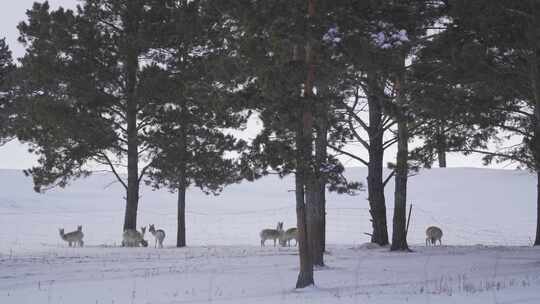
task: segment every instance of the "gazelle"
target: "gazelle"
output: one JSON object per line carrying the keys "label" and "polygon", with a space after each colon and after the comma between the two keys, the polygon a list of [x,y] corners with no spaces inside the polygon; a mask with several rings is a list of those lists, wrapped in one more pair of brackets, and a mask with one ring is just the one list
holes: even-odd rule
{"label": "gazelle", "polygon": [[159,248],[163,248],[163,241],[165,237],[165,231],[161,229],[158,229],[156,230],[154,225],[152,223],[149,227],[149,232],[154,236],[155,240],[155,247],[157,248],[159,242]]}
{"label": "gazelle", "polygon": [[429,244],[434,245],[436,245],[436,241],[438,240],[440,245],[442,245],[442,243],[441,239],[443,235],[443,233],[441,229],[435,226],[431,226],[426,229],[426,246],[429,246]]}
{"label": "gazelle", "polygon": [[60,236],[64,241],[68,242],[69,247],[74,246],[79,245],[79,247],[83,247],[84,244],[83,239],[84,235],[82,231],[82,225],[79,225],[76,231],[73,231],[68,233],[64,233],[64,228],[59,228],[59,232]]}
{"label": "gazelle", "polygon": [[263,229],[260,233],[261,243],[261,247],[265,246],[265,241],[271,238],[274,242],[274,247],[276,246],[276,242],[280,237],[283,232],[283,222],[278,222],[276,228],[277,229]]}
{"label": "gazelle", "polygon": [[286,246],[286,245],[290,247],[291,240],[295,239],[295,245],[296,247],[298,242],[297,239],[298,231],[296,227],[292,228],[290,228],[286,230],[283,232],[282,233],[280,237],[280,245],[282,246]]}
{"label": "gazelle", "polygon": [[146,231],[146,227],[141,227],[141,232],[138,231],[134,229],[126,229],[123,233],[122,247],[138,247],[140,243],[143,247],[148,247],[148,242],[144,239],[144,235]]}

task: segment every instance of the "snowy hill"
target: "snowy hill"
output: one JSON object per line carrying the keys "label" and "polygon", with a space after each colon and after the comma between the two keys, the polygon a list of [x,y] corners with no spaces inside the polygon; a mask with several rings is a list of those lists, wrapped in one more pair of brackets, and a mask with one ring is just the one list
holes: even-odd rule
{"label": "snowy hill", "polygon": [[[423,170],[419,175],[410,178],[408,201],[414,205],[411,223],[409,242],[415,244],[423,244],[425,227],[432,224],[440,226],[444,232],[443,243],[457,245],[491,244],[504,245],[528,245],[534,236],[536,215],[536,178],[524,171],[460,168]],[[43,194],[33,192],[31,179],[14,170],[0,170],[0,215],[3,228],[0,232],[0,252],[38,250],[43,247],[63,245],[58,235],[58,227],[64,227],[68,231],[75,229],[77,224],[83,224],[86,245],[112,245],[119,244],[124,211],[123,190],[110,174],[102,173],[75,182],[65,189],[55,189]],[[187,236],[189,245],[255,245],[259,243],[258,230],[267,227],[274,227],[277,220],[285,222],[285,228],[295,225],[295,212],[292,176],[281,180],[273,175],[252,183],[243,183],[230,186],[219,196],[208,196],[195,189],[188,191],[187,214]],[[333,244],[361,244],[369,239],[363,232],[370,232],[367,193],[363,192],[356,196],[330,194],[328,198],[328,243]],[[165,190],[153,191],[147,187],[142,188],[138,222],[140,226],[153,223],[167,231],[166,247],[174,245],[176,226],[176,195]],[[346,175],[356,180],[365,181],[366,168],[349,168]],[[393,200],[393,183],[387,185],[388,220],[391,224]]]}
{"label": "snowy hill", "polygon": [[[165,249],[118,247],[123,219],[123,191],[110,175],[98,174],[75,183],[65,190],[55,189],[43,195],[34,193],[30,180],[17,171],[0,170],[0,222],[0,303],[165,303],[233,303],[237,304],[268,303],[294,304],[299,303],[440,303],[539,303],[540,269],[539,248],[508,245],[528,245],[535,230],[535,177],[525,172],[479,169],[435,169],[423,171],[410,180],[409,200],[414,205],[409,238],[414,253],[396,253],[365,243],[369,238],[362,232],[370,232],[366,192],[354,197],[330,195],[328,199],[328,251],[325,255],[326,266],[315,270],[316,287],[293,290],[298,270],[297,248],[259,247],[258,233],[261,228],[274,226],[278,220],[284,220],[286,228],[294,224],[295,212],[291,178],[280,180],[273,176],[255,182],[231,186],[219,197],[207,196],[197,191],[190,191],[187,209],[188,248],[174,249],[176,209],[175,195],[165,191],[154,192],[147,188],[143,188],[139,217],[140,226],[153,223],[166,230]],[[77,224],[83,224],[85,248],[70,248],[59,238],[57,228],[75,229]],[[423,246],[425,226],[435,224],[444,229],[443,246],[427,247]],[[354,168],[347,173],[358,180],[365,180],[366,169]],[[390,183],[387,194],[388,205],[392,207],[393,187]],[[393,212],[389,207],[389,224]]]}

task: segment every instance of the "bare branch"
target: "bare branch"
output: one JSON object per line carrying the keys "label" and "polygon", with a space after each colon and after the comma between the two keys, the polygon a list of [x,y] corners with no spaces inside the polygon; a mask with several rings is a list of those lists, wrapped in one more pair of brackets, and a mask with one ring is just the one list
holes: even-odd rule
{"label": "bare branch", "polygon": [[397,171],[393,170],[392,171],[387,177],[384,181],[383,183],[383,187],[386,187],[387,184],[395,174],[396,172]]}
{"label": "bare branch", "polygon": [[398,138],[396,137],[393,138],[384,142],[383,145],[383,150],[385,150],[394,144],[398,141]]}
{"label": "bare branch", "polygon": [[351,120],[350,119],[348,120],[349,126],[353,135],[357,140],[359,142],[367,149],[369,149],[369,143],[362,138],[361,137],[356,130],[353,125]]}
{"label": "bare branch", "polygon": [[368,166],[369,163],[363,159],[351,153],[345,151],[341,149],[330,144],[328,144],[328,148],[329,147],[334,150],[338,152],[348,156],[358,161],[359,161],[365,165]]}
{"label": "bare branch", "polygon": [[116,170],[114,165],[108,156],[104,153],[100,153],[100,156],[104,159],[111,169],[111,170],[117,179],[123,186],[126,190],[127,192],[128,187],[126,183],[124,181],[120,176]]}
{"label": "bare branch", "polygon": [[146,166],[145,165],[141,171],[140,176],[138,178],[138,183],[139,185],[142,179],[145,175],[148,169],[153,165],[153,161],[149,162]]}

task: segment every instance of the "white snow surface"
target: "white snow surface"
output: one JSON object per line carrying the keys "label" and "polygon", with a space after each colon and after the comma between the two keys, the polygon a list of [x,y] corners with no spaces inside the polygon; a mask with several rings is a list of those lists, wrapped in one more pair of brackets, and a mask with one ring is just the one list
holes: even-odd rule
{"label": "white snow surface", "polygon": [[[300,290],[294,289],[298,268],[297,248],[259,247],[259,231],[264,228],[274,228],[277,221],[284,221],[287,228],[295,225],[294,185],[292,177],[280,179],[272,175],[256,182],[231,185],[219,196],[206,196],[194,188],[187,192],[187,248],[176,249],[176,195],[163,190],[155,191],[143,186],[139,208],[138,227],[153,224],[166,231],[165,249],[118,247],[121,240],[125,193],[109,174],[100,173],[74,183],[65,189],[55,189],[43,194],[33,193],[31,180],[18,171],[0,169],[0,224],[0,303],[329,303],[540,303],[540,248],[530,248],[536,227],[536,177],[524,171],[459,168],[425,170],[410,178],[408,200],[413,206],[408,239],[414,253],[397,253],[365,243],[370,239],[364,232],[370,232],[369,211],[366,191],[354,196],[329,194],[327,200],[327,243],[326,266],[315,270],[316,287]],[[59,237],[58,228],[74,231],[77,225],[83,225],[85,248],[70,248]],[[425,227],[435,224],[443,229],[443,247],[424,247]],[[349,168],[346,173],[352,180],[365,181],[367,170],[363,168]],[[393,183],[389,183],[386,193],[390,234],[393,202]],[[154,238],[147,233],[146,237],[153,248]]]}

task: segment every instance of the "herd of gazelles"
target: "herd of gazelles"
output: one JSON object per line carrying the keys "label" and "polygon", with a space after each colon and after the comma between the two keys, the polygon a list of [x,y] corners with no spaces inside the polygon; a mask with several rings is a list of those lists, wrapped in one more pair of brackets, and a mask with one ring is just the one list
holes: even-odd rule
{"label": "herd of gazelles", "polygon": [[[277,229],[262,229],[259,235],[261,240],[261,247],[265,246],[265,242],[272,239],[274,243],[275,248],[277,240],[281,246],[291,246],[291,242],[294,238],[296,247],[298,240],[298,231],[296,227],[283,230],[283,222],[278,222],[276,228]],[[126,229],[123,233],[122,247],[137,247],[140,245],[147,247],[148,243],[144,238],[146,227],[141,227],[141,232],[134,229]],[[76,230],[65,234],[63,228],[58,229],[61,238],[68,243],[69,247],[74,246],[83,247],[84,244],[83,239],[84,235],[82,231],[82,227],[80,224]],[[431,226],[426,229],[426,246],[435,245],[438,239],[440,245],[442,245],[441,239],[443,234],[441,229],[435,226]],[[155,247],[163,248],[163,241],[165,237],[165,232],[162,228],[156,230],[154,225],[149,225],[149,232],[155,237]]]}
{"label": "herd of gazelles", "polygon": [[[144,248],[148,246],[148,242],[144,238],[146,227],[141,227],[141,232],[134,229],[127,229],[123,231],[122,247],[137,247],[141,244]],[[78,225],[77,230],[67,233],[65,233],[63,228],[59,228],[59,233],[61,238],[68,243],[69,247],[76,246],[83,247],[84,243],[83,240],[84,234],[82,231],[82,226]],[[155,229],[155,226],[151,224],[149,227],[149,232],[154,236],[155,240],[155,247],[163,248],[163,241],[165,237],[165,231],[162,229]]]}

